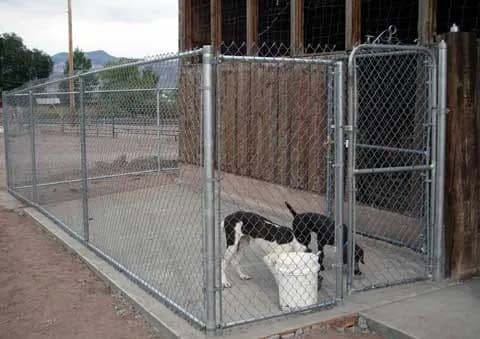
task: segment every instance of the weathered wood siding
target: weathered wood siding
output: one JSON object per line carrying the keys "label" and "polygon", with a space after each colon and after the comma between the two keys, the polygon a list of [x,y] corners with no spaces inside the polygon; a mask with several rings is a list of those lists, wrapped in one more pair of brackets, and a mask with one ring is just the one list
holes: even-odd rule
{"label": "weathered wood siding", "polygon": [[[218,126],[221,166],[223,171],[295,188],[321,193],[325,192],[326,155],[328,146],[327,133],[327,88],[326,84],[327,70],[323,65],[304,65],[233,63],[222,63],[217,75],[218,84],[217,107],[219,122]],[[181,129],[181,154],[187,163],[198,164],[198,158],[192,156],[191,147],[200,143],[200,131],[198,121],[201,108],[195,101],[194,89],[187,86],[200,86],[198,75],[183,69],[180,92],[182,124]]]}
{"label": "weathered wood siding", "polygon": [[185,63],[181,65],[179,79],[178,99],[179,115],[179,128],[180,132],[179,141],[179,156],[181,160],[191,164],[200,164],[201,154],[200,125],[201,127],[200,112],[202,111],[201,90],[202,87],[201,64],[191,64]]}
{"label": "weathered wood siding", "polygon": [[449,112],[447,116],[446,197],[446,227],[447,267],[454,278],[465,278],[480,271],[480,49],[474,34],[466,33],[448,33],[446,37],[448,49],[448,104]]}

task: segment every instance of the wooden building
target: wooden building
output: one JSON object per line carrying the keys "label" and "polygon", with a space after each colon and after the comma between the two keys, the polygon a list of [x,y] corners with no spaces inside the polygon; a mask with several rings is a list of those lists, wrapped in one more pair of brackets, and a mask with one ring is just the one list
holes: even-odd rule
{"label": "wooden building", "polygon": [[463,31],[480,32],[480,6],[477,0],[327,0],[179,0],[179,50],[186,50],[206,44],[218,46],[222,43],[229,44],[234,41],[237,45],[245,43],[247,47],[276,43],[299,48],[307,46],[328,46],[334,50],[349,50],[355,43],[365,42],[368,36],[374,37],[392,25],[398,29],[397,38],[403,43],[415,43],[418,38],[421,43],[431,43],[438,33],[446,33],[454,22]]}
{"label": "wooden building", "polygon": [[[447,169],[446,188],[447,270],[454,277],[461,278],[478,273],[480,269],[480,47],[480,1],[476,0],[236,0],[179,0],[179,49],[186,50],[210,44],[225,53],[281,56],[323,51],[334,52],[348,51],[355,45],[373,39],[393,24],[397,29],[396,42],[427,45],[439,40],[441,34],[448,43],[448,100]],[[287,116],[292,110],[282,110],[285,104],[299,106],[309,98],[318,98],[317,107],[321,107],[326,99],[313,93],[325,88],[325,77],[320,76],[312,83],[302,83],[301,68],[286,68],[279,72],[264,66],[260,70],[249,67],[233,69],[224,68],[218,79],[222,82],[221,91],[237,93],[235,101],[220,102],[224,132],[231,136],[221,141],[222,163],[225,171],[323,194],[325,189],[325,175],[320,175],[314,170],[325,165],[326,145],[326,119],[313,110],[307,110]],[[311,142],[319,151],[312,158],[302,138],[288,139],[294,124],[306,129],[320,131]],[[262,102],[255,101],[252,93],[261,93],[263,97],[281,98],[283,91],[293,93],[289,102],[272,102],[266,110]],[[183,109],[186,123],[191,125],[199,105],[199,93],[191,93],[192,103]],[[259,141],[257,131],[273,122],[273,118],[279,129]],[[189,85],[198,84],[199,78],[192,79],[190,71],[188,78],[182,78],[183,90],[193,90]],[[198,146],[199,132],[184,137],[185,141]],[[287,78],[295,80],[291,89],[278,86]],[[255,167],[252,156],[268,163],[264,168]],[[290,153],[280,152],[282,142],[293,147]],[[463,33],[446,33],[455,23]],[[253,83],[259,71],[263,77],[263,84]],[[187,162],[198,162],[194,155],[184,154]],[[261,46],[274,45],[278,47],[273,53],[271,49],[262,50]],[[237,142],[242,138],[247,138],[245,145]]]}

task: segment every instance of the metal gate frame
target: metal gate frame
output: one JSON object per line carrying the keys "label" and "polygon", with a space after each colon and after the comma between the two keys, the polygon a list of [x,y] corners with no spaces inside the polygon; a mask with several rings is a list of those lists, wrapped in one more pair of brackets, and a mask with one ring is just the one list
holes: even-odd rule
{"label": "metal gate frame", "polygon": [[[348,154],[347,171],[347,215],[348,235],[347,282],[346,286],[348,294],[358,291],[353,288],[354,258],[356,227],[356,176],[368,173],[390,173],[422,171],[429,177],[426,181],[426,199],[425,203],[428,208],[426,214],[425,230],[427,239],[425,276],[417,279],[410,279],[382,285],[374,285],[364,289],[369,289],[405,283],[422,279],[433,278],[438,281],[444,278],[445,257],[444,252],[444,219],[443,215],[445,158],[446,96],[446,70],[447,48],[446,43],[443,41],[433,48],[418,46],[387,45],[379,44],[365,44],[355,47],[350,54],[348,60],[348,107],[346,133]],[[380,168],[360,169],[356,168],[357,139],[358,97],[358,69],[357,60],[362,53],[369,53],[361,57],[374,56],[372,57],[413,54],[422,55],[429,60],[428,92],[429,96],[428,107],[429,121],[431,128],[428,134],[430,138],[429,144],[431,151],[425,165]]]}

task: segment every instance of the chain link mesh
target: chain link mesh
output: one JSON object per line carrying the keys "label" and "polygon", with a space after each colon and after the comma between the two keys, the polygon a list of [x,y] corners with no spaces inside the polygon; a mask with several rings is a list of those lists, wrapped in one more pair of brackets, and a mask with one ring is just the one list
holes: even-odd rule
{"label": "chain link mesh", "polygon": [[353,288],[358,290],[426,277],[430,270],[428,266],[428,244],[431,225],[431,171],[430,166],[432,159],[432,73],[433,61],[428,53],[421,50],[403,50],[398,47],[366,48],[360,49],[355,56],[355,141],[354,147],[355,191],[354,221],[356,234],[354,243],[364,249],[366,263],[362,275],[353,279]]}
{"label": "chain link mesh", "polygon": [[[190,139],[200,130],[201,96],[201,66],[197,52],[197,56],[180,57],[169,55],[146,58],[140,62],[115,65],[70,79],[36,85],[29,94],[29,88],[7,95],[8,143],[11,190],[28,201],[36,204],[75,235],[88,241],[91,246],[155,294],[198,323],[204,323],[202,212],[201,196],[202,188],[202,168],[198,163],[192,166],[192,159],[200,159],[201,139]],[[85,137],[85,154],[82,158],[82,132]],[[82,162],[85,162],[86,173],[82,173]],[[82,126],[81,114],[86,117]],[[82,184],[85,175],[86,187]]]}
{"label": "chain link mesh", "polygon": [[[224,224],[227,242],[223,239],[222,249],[229,253],[234,246],[237,253],[226,268],[226,277],[232,286],[222,290],[223,321],[228,325],[295,311],[295,304],[288,308],[279,308],[279,293],[285,295],[303,305],[311,298],[315,298],[311,306],[325,305],[335,302],[335,282],[334,255],[330,248],[326,248],[325,271],[319,273],[312,267],[309,271],[307,259],[302,259],[293,265],[296,269],[319,279],[318,294],[313,295],[309,285],[300,281],[305,278],[301,275],[283,283],[264,259],[277,248],[275,243],[253,240],[257,237],[288,242],[290,234],[278,235],[279,229],[285,226],[292,230],[294,218],[285,205],[286,200],[299,212],[315,212],[330,216],[332,223],[333,177],[332,169],[333,155],[333,105],[333,66],[328,63],[308,63],[259,57],[256,62],[239,57],[238,59],[222,61],[217,68],[217,103],[218,163],[221,170],[220,181],[220,204],[217,218],[225,222],[239,211],[253,212],[257,215],[246,215],[241,222],[247,230],[251,223],[250,235],[232,235]],[[232,45],[223,49],[227,55],[241,55],[243,48]],[[298,233],[306,233],[307,219],[299,221],[295,236],[301,238]],[[286,51],[272,46],[266,54],[282,57]],[[318,236],[330,238],[323,240],[334,246],[334,240],[331,233]],[[278,259],[275,267],[279,267],[291,258]],[[258,216],[266,218],[267,222],[257,222]],[[317,252],[317,245],[312,243],[313,251]],[[267,225],[271,222],[277,226],[271,228]],[[305,236],[304,244],[310,244]]]}

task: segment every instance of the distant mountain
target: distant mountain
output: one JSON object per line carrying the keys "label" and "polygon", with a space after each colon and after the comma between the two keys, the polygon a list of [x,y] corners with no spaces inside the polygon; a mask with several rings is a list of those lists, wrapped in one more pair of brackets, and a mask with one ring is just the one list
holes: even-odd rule
{"label": "distant mountain", "polygon": [[[102,50],[96,50],[98,51],[85,52],[85,54],[92,62],[92,68],[97,69],[95,68],[100,68],[104,67],[106,63],[117,60],[118,58],[113,56]],[[56,54],[52,56],[52,60],[54,64],[54,72],[63,72],[64,66],[68,59],[68,53],[64,52]]]}

